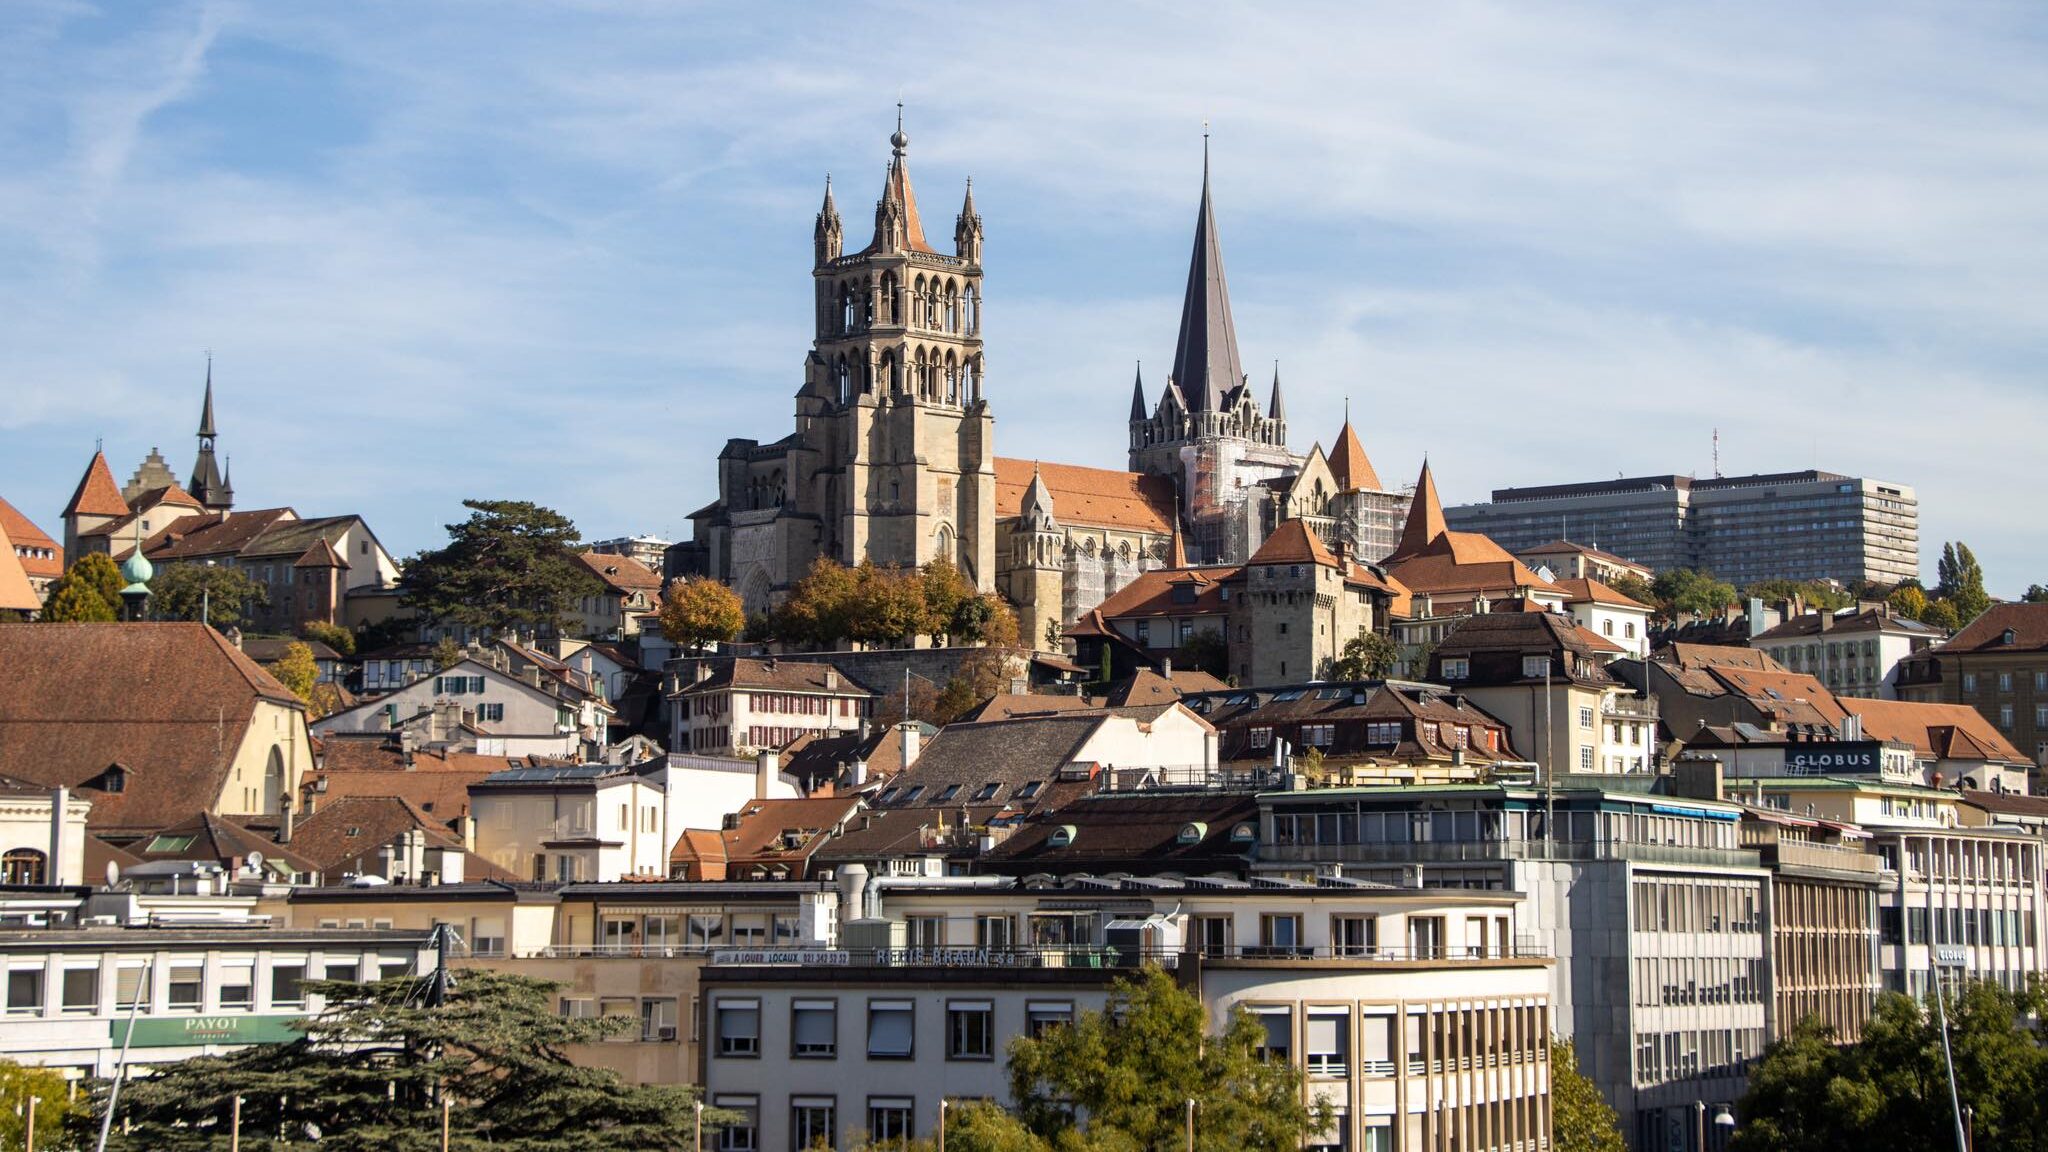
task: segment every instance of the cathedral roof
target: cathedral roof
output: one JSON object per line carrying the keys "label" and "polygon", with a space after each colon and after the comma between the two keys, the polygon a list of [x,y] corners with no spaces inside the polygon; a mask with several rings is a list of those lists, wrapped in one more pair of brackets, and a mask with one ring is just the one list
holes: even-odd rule
{"label": "cathedral roof", "polygon": [[1401,541],[1389,561],[1419,555],[1434,541],[1446,533],[1447,524],[1429,465],[1425,459],[1418,481]]}
{"label": "cathedral roof", "polygon": [[1328,457],[1329,467],[1340,492],[1348,492],[1362,490],[1381,491],[1383,486],[1368,458],[1353,427],[1347,418],[1340,431],[1334,450]]}
{"label": "cathedral roof", "polygon": [[996,516],[1000,519],[1021,516],[1024,498],[1036,472],[1052,498],[1061,524],[1114,528],[1165,535],[1171,532],[1174,494],[1170,477],[997,457],[995,463]]}
{"label": "cathedral roof", "polygon": [[102,452],[96,452],[63,513],[66,519],[75,515],[124,517],[130,511],[126,501],[122,499],[119,488]]}
{"label": "cathedral roof", "polygon": [[1176,350],[1170,377],[1179,387],[1189,411],[1217,411],[1226,407],[1225,394],[1241,386],[1244,380],[1230,308],[1222,258],[1213,213],[1205,142],[1203,186]]}
{"label": "cathedral roof", "polygon": [[1234,565],[1217,567],[1156,569],[1139,573],[1132,581],[1098,605],[1100,617],[1107,618],[1227,615],[1229,606],[1223,595],[1224,586],[1240,574],[1243,569]]}

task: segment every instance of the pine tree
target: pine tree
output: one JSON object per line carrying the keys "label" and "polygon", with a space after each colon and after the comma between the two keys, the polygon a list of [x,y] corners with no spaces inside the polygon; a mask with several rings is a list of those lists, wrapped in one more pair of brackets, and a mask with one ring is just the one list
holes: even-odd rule
{"label": "pine tree", "polygon": [[1960,540],[1944,544],[1937,568],[1938,582],[1936,592],[1936,600],[1946,599],[1953,604],[1961,624],[1967,624],[1989,608],[1991,600],[1984,586],[1983,570],[1970,548]]}
{"label": "pine tree", "polygon": [[[227,1119],[233,1098],[243,1097],[241,1147],[252,1152],[316,1143],[330,1152],[428,1152],[439,1147],[440,1093],[448,1094],[452,1148],[466,1152],[612,1152],[624,1149],[679,1150],[691,1146],[693,1092],[680,1085],[627,1086],[610,1070],[578,1066],[564,1052],[638,1026],[637,1018],[570,1019],[553,1011],[553,983],[475,968],[461,972],[443,1004],[432,1004],[431,980],[400,977],[368,984],[311,981],[306,988],[326,997],[329,1008],[306,1023],[304,1037],[291,1043],[247,1047],[227,1056],[191,1058],[125,1085],[110,1147],[128,1152],[215,1152],[229,1147]],[[725,1114],[706,1113],[714,1126]]]}
{"label": "pine tree", "polygon": [[408,561],[399,582],[401,603],[415,610],[424,621],[451,622],[512,635],[566,624],[571,605],[581,596],[596,594],[602,586],[570,550],[579,537],[574,523],[550,509],[522,501],[465,500],[472,516],[462,523],[446,525],[451,541],[443,548],[422,552]]}

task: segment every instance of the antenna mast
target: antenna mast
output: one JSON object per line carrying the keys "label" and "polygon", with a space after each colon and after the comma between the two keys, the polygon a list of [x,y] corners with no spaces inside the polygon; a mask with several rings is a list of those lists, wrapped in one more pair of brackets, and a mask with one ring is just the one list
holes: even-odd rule
{"label": "antenna mast", "polygon": [[1719,462],[1719,443],[1718,428],[1713,428],[1712,473],[1713,477],[1717,479],[1721,478],[1722,474]]}

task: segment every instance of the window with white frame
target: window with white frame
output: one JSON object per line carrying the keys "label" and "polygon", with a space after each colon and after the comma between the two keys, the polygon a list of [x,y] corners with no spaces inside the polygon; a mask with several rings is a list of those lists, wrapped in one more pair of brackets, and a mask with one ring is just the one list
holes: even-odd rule
{"label": "window with white frame", "polygon": [[988,1001],[954,1001],[947,1004],[947,1060],[991,1060],[994,1055],[994,1039],[993,1004]]}
{"label": "window with white frame", "polygon": [[1441,678],[1447,681],[1468,679],[1470,675],[1470,663],[1468,658],[1460,657],[1453,658],[1447,657],[1441,661],[1440,670]]}
{"label": "window with white frame", "polygon": [[41,1015],[44,1005],[44,968],[40,965],[32,968],[24,967],[11,968],[7,973],[6,998],[5,1011],[11,1015]]}
{"label": "window with white frame", "polygon": [[1522,664],[1522,676],[1526,679],[1539,679],[1549,676],[1551,671],[1551,658],[1547,655],[1524,656]]}
{"label": "window with white frame", "polygon": [[719,1095],[711,1101],[715,1108],[734,1114],[734,1118],[719,1130],[715,1145],[717,1152],[759,1152],[759,1097],[752,1095]]}

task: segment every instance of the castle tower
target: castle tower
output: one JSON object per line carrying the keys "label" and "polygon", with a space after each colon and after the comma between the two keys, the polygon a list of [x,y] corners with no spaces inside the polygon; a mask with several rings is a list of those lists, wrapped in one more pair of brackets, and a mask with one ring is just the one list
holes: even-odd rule
{"label": "castle tower", "polygon": [[[1172,475],[1181,494],[1190,554],[1200,563],[1242,563],[1272,528],[1266,502],[1252,497],[1265,481],[1294,474],[1298,463],[1287,450],[1284,415],[1263,412],[1242,369],[1211,194],[1207,139],[1205,135],[1202,186],[1173,367],[1152,414],[1144,414],[1142,388],[1136,391],[1130,428],[1129,466],[1132,471]],[[1280,400],[1276,371],[1272,401]]]}
{"label": "castle tower", "polygon": [[101,450],[96,452],[63,512],[65,561],[73,564],[80,555],[80,539],[85,534],[128,515],[131,511]]}
{"label": "castle tower", "polygon": [[202,414],[198,431],[198,454],[190,480],[186,487],[188,493],[203,504],[209,512],[221,512],[231,509],[233,504],[232,488],[225,481],[215,458],[216,433],[211,376],[211,361],[209,355]]}
{"label": "castle tower", "polygon": [[1020,515],[1009,536],[1010,553],[1006,566],[1008,576],[1004,590],[1016,607],[1023,642],[1034,647],[1045,644],[1048,624],[1065,625],[1064,610],[1066,559],[1066,535],[1056,518],[1053,498],[1036,466],[1020,506]]}
{"label": "castle tower", "polygon": [[816,333],[798,403],[798,428],[819,456],[806,490],[787,494],[796,506],[816,505],[821,521],[817,551],[849,564],[919,565],[938,557],[949,559],[982,590],[992,589],[995,573],[993,423],[983,391],[981,223],[969,185],[955,224],[955,253],[943,254],[928,243],[910,176],[900,112],[869,246],[845,254],[842,225],[829,186],[815,228]]}

